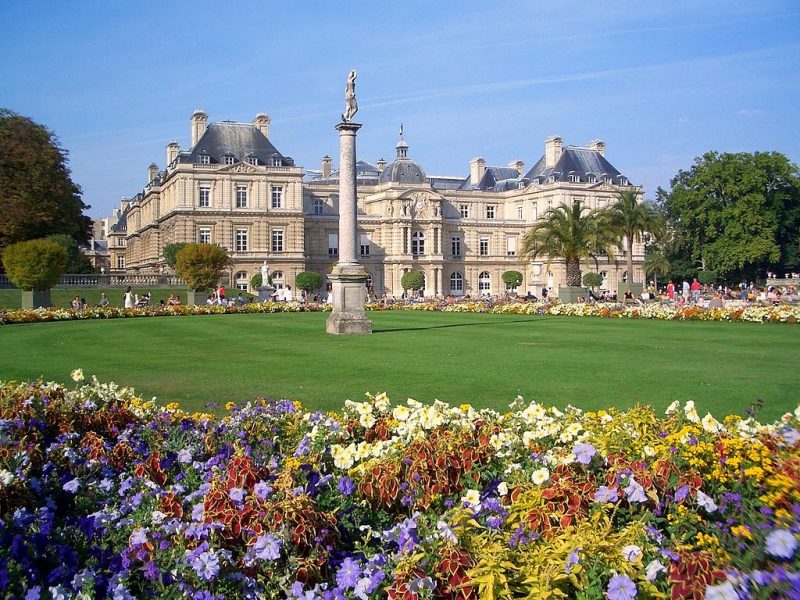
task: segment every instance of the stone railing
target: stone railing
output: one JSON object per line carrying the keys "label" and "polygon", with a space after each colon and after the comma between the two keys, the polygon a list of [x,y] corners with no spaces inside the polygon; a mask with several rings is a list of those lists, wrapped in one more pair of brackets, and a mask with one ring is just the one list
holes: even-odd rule
{"label": "stone railing", "polygon": [[[129,286],[157,288],[177,288],[185,285],[177,276],[171,275],[148,274],[63,274],[55,287],[68,289],[79,288],[90,288],[125,287]],[[15,288],[6,275],[0,275],[0,288]]]}

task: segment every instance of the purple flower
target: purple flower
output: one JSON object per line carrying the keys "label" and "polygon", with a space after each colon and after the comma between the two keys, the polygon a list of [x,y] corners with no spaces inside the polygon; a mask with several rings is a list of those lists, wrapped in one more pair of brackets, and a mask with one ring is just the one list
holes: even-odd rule
{"label": "purple flower", "polygon": [[596,492],[594,496],[594,501],[604,503],[613,503],[618,501],[617,487],[613,486],[611,487],[605,486],[600,486]]}
{"label": "purple flower", "polygon": [[769,554],[777,558],[788,560],[792,558],[798,546],[798,541],[795,535],[788,530],[780,529],[775,529],[766,536],[766,549]]}
{"label": "purple flower", "polygon": [[215,579],[220,570],[219,559],[215,552],[204,551],[191,560],[191,567],[200,578],[209,581]]}
{"label": "purple flower", "polygon": [[147,529],[143,528],[138,528],[133,531],[130,537],[130,546],[137,546],[145,544],[148,540],[147,535]]}
{"label": "purple flower", "polygon": [[185,448],[179,451],[177,455],[177,460],[183,464],[187,464],[192,462],[193,458],[191,451]]}
{"label": "purple flower", "polygon": [[229,489],[229,495],[231,499],[235,502],[239,503],[243,501],[245,493],[244,489],[236,487]]}
{"label": "purple flower", "polygon": [[580,559],[579,554],[582,548],[578,547],[573,550],[570,554],[568,558],[567,562],[565,566],[565,573],[570,574],[572,566],[578,563]]}
{"label": "purple flower", "polygon": [[276,560],[280,557],[281,541],[270,534],[266,534],[259,537],[254,545],[254,549],[256,557],[261,560]]}
{"label": "purple flower", "polygon": [[264,501],[271,493],[272,489],[265,481],[261,481],[256,483],[254,487],[254,491],[257,497]]}
{"label": "purple flower", "polygon": [[361,571],[357,563],[351,558],[347,557],[342,563],[336,575],[336,581],[338,586],[347,589],[355,587],[361,574]]}
{"label": "purple flower", "polygon": [[683,485],[676,491],[675,496],[675,502],[681,502],[685,499],[688,494],[690,489],[688,485]]}
{"label": "purple flower", "polygon": [[157,565],[153,561],[149,561],[145,566],[144,573],[144,577],[150,580],[154,580],[158,579],[160,575],[160,571]]}
{"label": "purple flower", "polygon": [[592,458],[597,452],[595,448],[589,443],[580,442],[574,445],[573,452],[576,462],[586,465],[590,464]]}
{"label": "purple flower", "polygon": [[80,487],[80,482],[77,478],[71,480],[63,485],[64,491],[75,494]]}
{"label": "purple flower", "polygon": [[41,586],[35,586],[28,590],[25,597],[25,600],[40,600]]}
{"label": "purple flower", "polygon": [[354,492],[355,488],[354,484],[352,480],[346,477],[340,477],[337,484],[337,489],[345,496],[349,496]]}
{"label": "purple flower", "polygon": [[630,476],[628,486],[623,489],[627,495],[628,501],[632,503],[637,502],[642,503],[647,502],[647,497],[642,486],[632,477]]}
{"label": "purple flower", "polygon": [[609,582],[607,590],[607,596],[608,600],[631,600],[637,596],[637,588],[634,582],[626,575],[614,575]]}

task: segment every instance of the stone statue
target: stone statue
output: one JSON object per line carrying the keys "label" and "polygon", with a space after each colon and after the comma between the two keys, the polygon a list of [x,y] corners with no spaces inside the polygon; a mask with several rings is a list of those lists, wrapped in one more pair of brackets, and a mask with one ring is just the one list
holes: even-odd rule
{"label": "stone statue", "polygon": [[265,259],[260,269],[262,277],[262,287],[267,287],[269,280],[269,268]]}
{"label": "stone statue", "polygon": [[357,76],[357,72],[354,68],[349,74],[347,80],[345,92],[345,111],[342,117],[343,122],[347,123],[351,122],[358,109],[355,93],[355,81]]}

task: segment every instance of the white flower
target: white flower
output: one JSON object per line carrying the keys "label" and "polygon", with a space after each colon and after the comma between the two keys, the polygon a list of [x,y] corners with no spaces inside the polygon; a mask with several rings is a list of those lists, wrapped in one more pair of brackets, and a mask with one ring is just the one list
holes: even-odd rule
{"label": "white flower", "polygon": [[582,428],[580,424],[578,423],[574,423],[570,425],[569,425],[566,430],[569,435],[573,437],[578,435],[580,432]]}
{"label": "white flower", "polygon": [[371,412],[363,413],[360,415],[359,422],[361,426],[367,429],[371,428],[376,422],[375,418]]}
{"label": "white flower", "polygon": [[698,413],[695,407],[695,402],[690,400],[685,404],[684,409],[684,413],[687,419],[692,422],[696,423],[700,422],[700,418]]}
{"label": "white flower", "polygon": [[653,447],[649,445],[645,445],[643,448],[643,452],[645,456],[650,457],[652,457],[656,455],[656,453]]}
{"label": "white flower", "polygon": [[397,421],[404,422],[408,419],[410,415],[410,410],[406,407],[401,405],[394,408],[393,413],[392,411],[393,416]]}
{"label": "white flower", "polygon": [[666,572],[666,567],[661,563],[657,560],[653,560],[647,565],[646,570],[646,580],[651,581],[655,580],[661,572]]}
{"label": "white flower", "polygon": [[498,495],[503,496],[507,495],[508,493],[508,486],[506,482],[500,482],[498,485],[497,489]]}
{"label": "white flower", "polygon": [[709,513],[716,511],[718,507],[712,499],[701,491],[698,490],[697,495],[697,502],[699,506],[703,508]]}
{"label": "white flower", "polygon": [[674,400],[669,406],[666,410],[665,413],[667,415],[671,415],[675,413],[679,407],[680,405],[680,401],[678,400]]}
{"label": "white flower", "polygon": [[737,600],[740,598],[729,580],[723,583],[715,586],[707,585],[705,593],[705,600]]}
{"label": "white flower", "polygon": [[705,431],[712,433],[716,433],[721,432],[723,428],[721,424],[709,413],[702,419],[702,425]]}
{"label": "white flower", "polygon": [[383,413],[387,411],[390,405],[390,401],[388,397],[384,391],[375,397],[375,405],[378,410]]}
{"label": "white flower", "polygon": [[549,479],[550,475],[549,470],[543,467],[533,472],[532,476],[532,480],[535,485],[540,485]]}
{"label": "white flower", "polygon": [[606,424],[611,422],[612,420],[613,422],[613,418],[610,414],[606,413],[601,418],[601,422]]}
{"label": "white flower", "polygon": [[643,554],[642,550],[639,546],[631,544],[626,546],[622,548],[622,553],[629,562],[634,564],[640,561]]}
{"label": "white flower", "polygon": [[0,471],[0,486],[7,486],[13,481],[14,477],[13,473],[5,469]]}
{"label": "white flower", "polygon": [[80,382],[84,380],[85,378],[82,369],[76,369],[71,372],[71,379],[76,382]]}
{"label": "white flower", "polygon": [[461,499],[463,503],[469,504],[472,508],[477,509],[480,505],[480,493],[478,490],[470,489],[464,495]]}

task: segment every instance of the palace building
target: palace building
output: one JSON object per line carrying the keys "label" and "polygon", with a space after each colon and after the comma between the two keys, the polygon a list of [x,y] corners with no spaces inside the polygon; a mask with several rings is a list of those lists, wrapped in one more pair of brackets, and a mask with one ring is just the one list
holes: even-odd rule
{"label": "palace building", "polygon": [[[375,294],[402,295],[401,276],[411,269],[425,273],[425,296],[504,294],[503,272],[519,270],[525,280],[517,292],[538,294],[543,286],[556,289],[565,282],[564,262],[557,259],[529,261],[518,254],[526,231],[551,208],[580,199],[591,210],[613,204],[619,190],[633,189],[640,193],[605,157],[605,144],[595,139],[586,146],[565,146],[558,136],[546,138],[543,154],[529,170],[519,159],[504,166],[488,166],[483,158],[473,159],[465,176],[431,176],[411,158],[408,143],[400,136],[394,161],[357,162],[358,225],[360,261],[369,274]],[[338,172],[327,155],[318,170],[304,170],[276,148],[270,135],[270,117],[260,113],[250,124],[227,121],[209,123],[205,112],[198,110],[191,117],[191,148],[181,149],[175,141],[166,146],[166,168],[149,165],[145,189],[133,197],[124,199],[108,226],[108,249],[112,272],[164,273],[163,246],[178,242],[216,243],[228,249],[232,263],[224,278],[229,286],[247,290],[251,278],[266,260],[275,286],[294,285],[294,277],[301,271],[318,271],[324,278],[338,259]],[[603,288],[613,290],[629,279],[622,253],[613,261],[600,259],[599,270],[604,278]],[[634,246],[635,280],[642,281],[643,247]]]}

